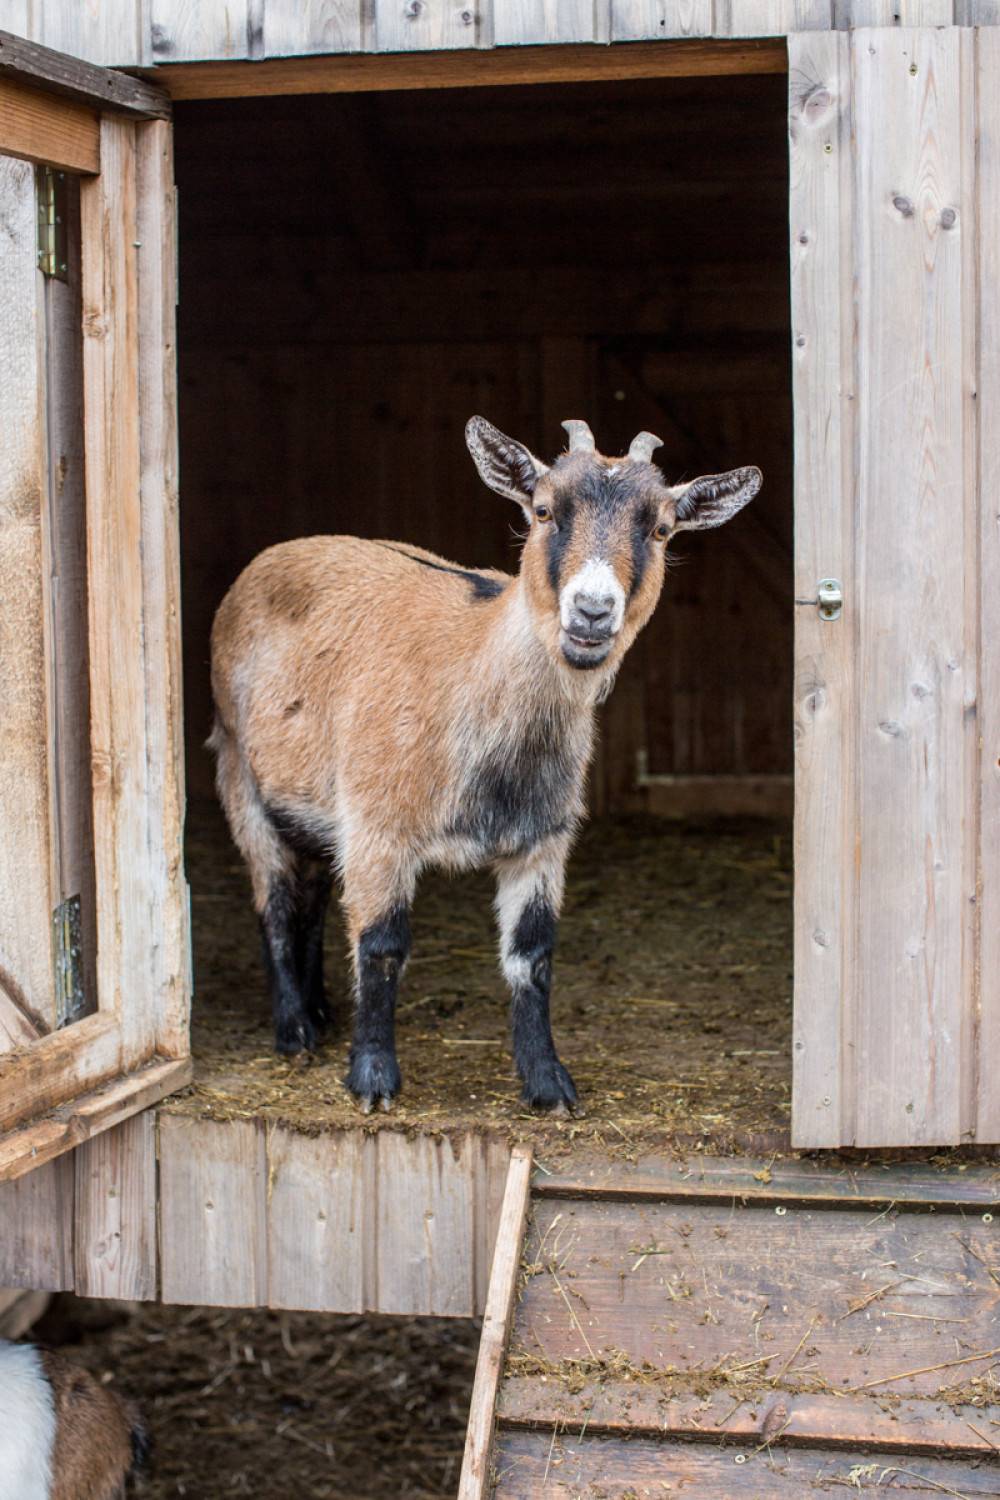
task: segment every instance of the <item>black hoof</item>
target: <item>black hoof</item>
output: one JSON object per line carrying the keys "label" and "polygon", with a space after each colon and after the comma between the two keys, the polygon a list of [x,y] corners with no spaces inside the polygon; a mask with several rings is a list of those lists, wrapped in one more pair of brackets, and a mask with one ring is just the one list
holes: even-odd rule
{"label": "black hoof", "polygon": [[394,1054],[383,1051],[371,1051],[352,1054],[347,1082],[347,1086],[368,1113],[376,1105],[388,1110],[390,1101],[399,1093],[402,1082],[401,1072]]}
{"label": "black hoof", "polygon": [[275,1053],[280,1056],[293,1056],[304,1051],[313,1052],[316,1046],[316,1031],[311,1021],[306,1016],[298,1019],[277,1023],[275,1031]]}
{"label": "black hoof", "polygon": [[578,1097],[572,1078],[560,1061],[556,1060],[544,1070],[538,1069],[525,1081],[521,1097],[522,1103],[532,1109],[559,1114],[565,1114],[576,1109],[578,1102]]}

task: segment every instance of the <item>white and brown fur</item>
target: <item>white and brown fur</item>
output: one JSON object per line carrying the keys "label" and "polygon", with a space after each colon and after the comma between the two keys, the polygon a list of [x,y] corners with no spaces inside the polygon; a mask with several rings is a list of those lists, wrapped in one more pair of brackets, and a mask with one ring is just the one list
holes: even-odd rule
{"label": "white and brown fur", "polygon": [[132,1408],[83,1369],[59,1355],[31,1345],[0,1341],[0,1500],[125,1500],[136,1472],[145,1460],[149,1441]]}
{"label": "white and brown fur", "polygon": [[513,1050],[527,1105],[557,1110],[576,1105],[575,1086],[557,1057],[548,1020],[551,961],[568,852],[581,817],[596,705],[609,693],[621,660],[656,604],[664,580],[667,541],[678,529],[719,525],[757,493],[760,472],[750,468],[670,487],[649,457],[658,440],[640,433],[626,459],[602,458],[583,422],[566,423],[571,448],[549,468],[478,416],[467,425],[467,443],[486,485],[519,503],[529,526],[518,575],[469,571],[413,546],[343,537],[310,537],[267,549],[243,572],[220,606],[213,628],[212,659],[218,787],[235,840],[250,866],[274,1003],[277,1051],[310,1049],[330,1019],[322,984],[322,923],[333,872],[339,873],[355,966],[357,1011],[347,1084],[365,1106],[388,1103],[402,1083],[393,1040],[397,984],[410,950],[408,912],[422,868],[494,868],[501,965],[512,990]]}

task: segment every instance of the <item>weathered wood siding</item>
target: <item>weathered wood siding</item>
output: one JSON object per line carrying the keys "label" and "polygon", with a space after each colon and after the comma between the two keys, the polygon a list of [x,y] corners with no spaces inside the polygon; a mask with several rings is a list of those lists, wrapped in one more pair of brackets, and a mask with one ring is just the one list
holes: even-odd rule
{"label": "weathered wood siding", "polygon": [[[988,319],[998,292],[991,224],[992,176],[975,157],[979,109],[991,147],[1000,77],[992,35],[950,30],[858,30],[848,38],[796,36],[791,42],[793,340],[796,385],[797,645],[796,713],[798,762],[794,1141],[800,1145],[926,1145],[998,1138],[990,1059],[998,1024],[992,946],[1000,912],[1000,887],[993,848],[996,746],[979,721],[996,679],[996,630],[979,605],[995,598],[998,537],[987,472],[978,480],[978,445],[987,450],[996,419],[988,367],[977,346],[977,298]],[[837,622],[820,621],[815,601],[819,578],[834,576],[844,585],[844,610]]]}
{"label": "weathered wood siding", "polygon": [[417,52],[527,45],[622,42],[663,39],[783,36],[798,31],[873,26],[1000,25],[999,0],[411,0],[305,0],[103,0],[100,5],[71,4],[66,0],[2,0],[0,27],[85,59],[117,67],[215,59],[235,61],[334,53]]}
{"label": "weathered wood siding", "polygon": [[220,1122],[149,1110],[0,1188],[0,1286],[139,1300],[319,1310],[474,1316],[485,1307],[491,1259],[511,1151],[506,1138],[462,1131],[452,1136],[410,1138],[390,1130],[351,1130],[309,1137],[258,1118]]}

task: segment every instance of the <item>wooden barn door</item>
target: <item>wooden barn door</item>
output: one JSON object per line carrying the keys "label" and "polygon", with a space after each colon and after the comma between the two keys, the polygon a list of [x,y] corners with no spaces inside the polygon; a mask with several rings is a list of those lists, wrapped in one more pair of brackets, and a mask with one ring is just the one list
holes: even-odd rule
{"label": "wooden barn door", "polygon": [[[188,980],[186,897],[181,864],[181,783],[173,361],[174,272],[171,128],[168,119],[150,118],[146,87],[4,36],[0,78],[0,874],[0,1178],[22,1170],[157,1097],[186,1076]],[[93,1096],[38,1126],[27,1121],[89,1093]]]}
{"label": "wooden barn door", "polygon": [[901,1146],[1000,1141],[1000,372],[1000,30],[882,28],[789,37],[796,498],[796,913],[793,1140],[798,1146]]}

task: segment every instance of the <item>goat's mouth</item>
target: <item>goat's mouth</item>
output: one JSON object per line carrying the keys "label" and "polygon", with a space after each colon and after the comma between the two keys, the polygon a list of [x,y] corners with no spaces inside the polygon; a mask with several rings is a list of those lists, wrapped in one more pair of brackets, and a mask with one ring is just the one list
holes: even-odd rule
{"label": "goat's mouth", "polygon": [[599,666],[609,654],[614,642],[614,635],[586,636],[563,630],[560,643],[563,656],[568,663],[575,668],[585,670]]}

